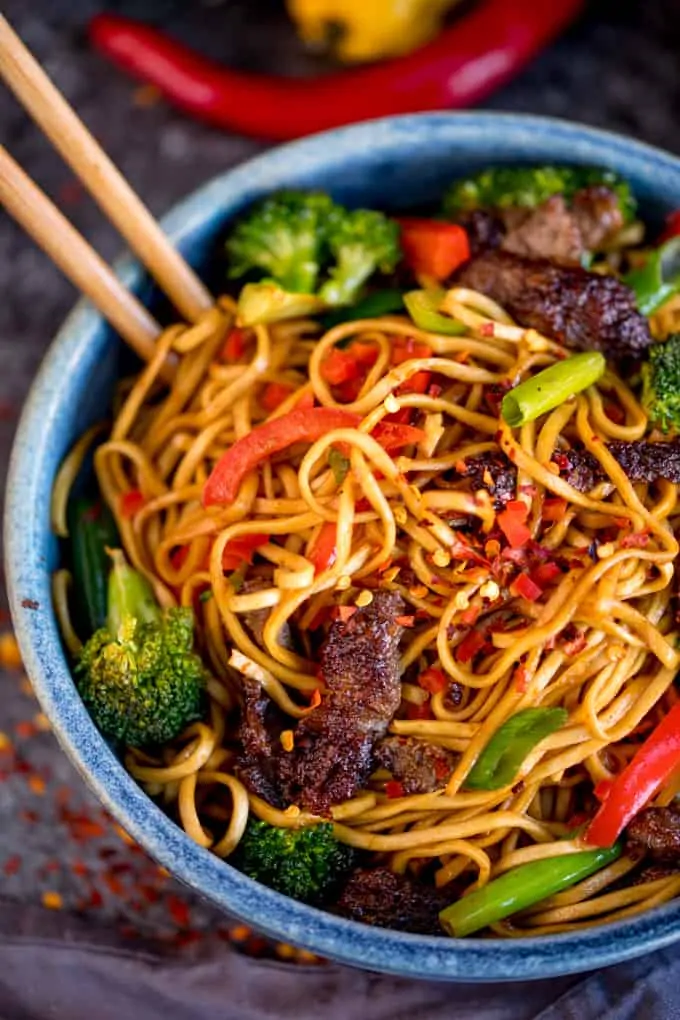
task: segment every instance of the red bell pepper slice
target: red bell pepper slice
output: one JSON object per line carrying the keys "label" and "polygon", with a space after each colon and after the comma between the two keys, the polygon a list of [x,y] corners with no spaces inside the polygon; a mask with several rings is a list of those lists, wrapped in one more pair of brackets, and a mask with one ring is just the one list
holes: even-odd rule
{"label": "red bell pepper slice", "polygon": [[231,363],[237,362],[242,358],[245,352],[246,345],[245,332],[236,326],[230,330],[221,353],[220,359]]}
{"label": "red bell pepper slice", "polygon": [[391,360],[392,365],[396,366],[413,359],[428,358],[432,356],[432,350],[428,345],[418,342],[412,337],[400,337],[393,338]]}
{"label": "red bell pepper slice", "polygon": [[401,242],[406,262],[416,274],[423,274],[440,281],[445,279],[470,258],[470,247],[467,233],[461,225],[430,220],[402,217],[399,221],[401,228]]}
{"label": "red bell pepper slice", "polygon": [[271,536],[261,533],[256,533],[239,536],[227,543],[223,552],[222,564],[223,570],[228,571],[237,570],[243,563],[252,564],[254,554],[258,548],[266,544]]}
{"label": "red bell pepper slice", "polygon": [[373,428],[372,436],[382,447],[386,452],[391,454],[408,445],[415,444],[425,439],[425,433],[422,429],[406,424],[382,421]]}
{"label": "red bell pepper slice", "polygon": [[378,348],[372,344],[355,342],[345,349],[334,348],[321,364],[320,372],[325,381],[334,387],[357,379],[365,375],[364,370],[371,367],[376,363],[378,356]]}
{"label": "red bell pepper slice", "polygon": [[680,765],[680,703],[677,703],[653,731],[624,769],[613,782],[611,788],[585,833],[585,842],[598,847],[610,847],[630,821],[654,796]]}
{"label": "red bell pepper slice", "polygon": [[230,447],[220,459],[208,479],[203,492],[203,503],[205,507],[231,503],[235,499],[242,481],[246,475],[272,456],[299,442],[312,443],[335,429],[356,428],[361,420],[358,416],[342,410],[322,407],[318,408],[296,408],[289,413],[260,425]]}
{"label": "red bell pepper slice", "polygon": [[323,524],[313,545],[308,554],[308,558],[315,567],[315,576],[332,567],[337,557],[337,526],[335,522],[328,521]]}

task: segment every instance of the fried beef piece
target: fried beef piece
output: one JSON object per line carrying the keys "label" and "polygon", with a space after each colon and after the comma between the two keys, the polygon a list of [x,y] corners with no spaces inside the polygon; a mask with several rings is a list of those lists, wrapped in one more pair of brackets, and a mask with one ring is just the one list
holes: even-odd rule
{"label": "fried beef piece", "polygon": [[[680,439],[676,438],[668,442],[628,441],[613,441],[608,444],[608,448],[632,482],[653,483],[662,479],[676,484],[680,483]],[[605,476],[598,461],[589,451],[576,449],[558,453],[554,458],[560,469],[562,477],[579,491],[586,492],[603,480]]]}
{"label": "fried beef piece", "polygon": [[335,620],[321,651],[321,667],[327,691],[320,705],[301,720],[295,729],[293,750],[284,751],[278,738],[283,727],[281,713],[270,703],[265,715],[259,702],[254,702],[247,685],[240,732],[243,749],[237,772],[253,792],[270,789],[264,798],[273,803],[296,804],[303,809],[321,815],[328,815],[331,806],[352,796],[368,778],[372,770],[374,743],[385,734],[401,698],[399,642],[403,628],[396,620],[405,608],[398,593],[378,591],[369,606],[357,610],[347,621]]}
{"label": "fried beef piece", "polygon": [[443,786],[453,770],[457,757],[453,752],[414,737],[388,736],[377,745],[375,751],[375,760],[390,772],[395,780],[401,783],[405,794],[428,793]]}
{"label": "fried beef piece", "polygon": [[478,209],[462,213],[457,217],[456,222],[463,226],[467,233],[471,252],[473,257],[486,250],[498,248],[502,243],[505,232],[505,227],[501,216],[489,210]]}
{"label": "fried beef piece", "polygon": [[475,457],[467,458],[465,462],[465,477],[469,479],[472,491],[486,490],[493,497],[496,509],[501,510],[507,501],[515,498],[516,494],[517,473],[515,467],[502,452],[487,451]]}
{"label": "fried beef piece", "polygon": [[239,731],[241,749],[235,769],[236,773],[251,792],[265,800],[274,807],[281,809],[287,806],[280,787],[277,771],[277,755],[281,750],[279,736],[285,725],[283,714],[265,693],[258,682],[244,677],[242,681],[243,701]]}
{"label": "fried beef piece", "polygon": [[482,292],[498,302],[522,325],[533,328],[570,348],[578,350],[598,350],[614,360],[629,356],[638,357],[650,346],[652,340],[647,320],[637,311],[634,291],[614,278],[591,273],[577,266],[560,266],[543,259],[530,259],[505,251],[487,251],[468,262],[457,275],[456,283]]}
{"label": "fried beef piece", "polygon": [[610,189],[603,185],[595,185],[577,191],[572,200],[571,211],[580,232],[584,248],[588,251],[597,251],[623,227],[624,219],[618,196]]}
{"label": "fried beef piece", "polygon": [[544,258],[567,264],[578,265],[584,253],[583,239],[576,218],[568,208],[562,195],[553,195],[534,209],[510,208],[503,211],[503,218],[507,231],[500,247],[505,251],[531,258]]}
{"label": "fried beef piece", "polygon": [[632,854],[649,856],[654,862],[665,864],[680,864],[680,805],[672,804],[666,807],[650,807],[639,813],[627,828],[627,850]]}
{"label": "fried beef piece", "polygon": [[599,250],[623,225],[623,217],[617,195],[605,186],[593,186],[577,191],[569,206],[563,196],[558,194],[552,196],[535,208],[513,206],[495,210],[476,210],[460,215],[457,221],[467,230],[473,257],[484,251],[499,248],[528,258],[543,258],[569,265],[578,265],[586,252]]}
{"label": "fried beef piece", "polygon": [[341,895],[336,908],[338,913],[357,921],[374,926],[421,934],[443,935],[437,914],[451,901],[445,891],[419,884],[404,876],[396,874],[385,868],[370,869],[359,869],[352,874]]}

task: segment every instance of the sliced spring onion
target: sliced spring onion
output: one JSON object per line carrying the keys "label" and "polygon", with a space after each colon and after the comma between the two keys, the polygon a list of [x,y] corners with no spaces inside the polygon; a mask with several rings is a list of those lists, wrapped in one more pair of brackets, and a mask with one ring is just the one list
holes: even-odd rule
{"label": "sliced spring onion", "polygon": [[473,891],[439,913],[439,919],[445,931],[455,937],[464,937],[529,907],[576,884],[615,861],[622,854],[622,845],[618,842],[615,846],[605,849],[580,851],[531,862],[508,871],[481,888]]}
{"label": "sliced spring onion", "polygon": [[675,236],[652,252],[643,266],[630,272],[623,280],[635,292],[639,310],[646,316],[651,315],[668,300],[680,291],[680,236]]}
{"label": "sliced spring onion", "polygon": [[568,712],[563,708],[545,708],[537,707],[524,709],[510,717],[493,735],[482,751],[465,781],[465,786],[469,788],[491,790],[506,786],[513,782],[525,758],[538,743],[564,725],[568,717]]}
{"label": "sliced spring onion", "polygon": [[516,427],[535,420],[544,414],[558,407],[572,396],[586,389],[598,381],[606,371],[606,360],[600,352],[584,352],[572,356],[545,369],[533,377],[521,383],[505,395],[502,402],[502,416],[509,425]]}
{"label": "sliced spring onion", "polygon": [[415,290],[404,294],[403,300],[410,317],[417,326],[425,331],[445,335],[455,336],[465,333],[466,327],[456,320],[437,311],[444,297],[444,291],[439,289],[431,290]]}

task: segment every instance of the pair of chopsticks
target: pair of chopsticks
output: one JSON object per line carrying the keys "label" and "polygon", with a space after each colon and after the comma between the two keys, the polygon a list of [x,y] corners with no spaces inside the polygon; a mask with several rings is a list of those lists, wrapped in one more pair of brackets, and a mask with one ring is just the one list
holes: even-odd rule
{"label": "pair of chopsticks", "polygon": [[[187,322],[195,322],[214,302],[212,296],[162,231],[160,226],[11,27],[5,17],[0,14],[0,77],[69,165]],[[0,203],[66,275],[93,303],[119,334],[145,362],[155,355],[155,342],[162,328],[144,306],[127,290],[105,262],[4,148],[0,145]],[[166,375],[172,372],[168,364]]]}

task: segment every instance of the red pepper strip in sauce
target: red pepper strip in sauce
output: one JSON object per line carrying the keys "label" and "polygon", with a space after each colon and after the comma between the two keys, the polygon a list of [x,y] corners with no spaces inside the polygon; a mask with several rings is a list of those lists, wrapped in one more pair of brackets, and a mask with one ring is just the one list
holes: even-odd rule
{"label": "red pepper strip in sauce", "polygon": [[425,438],[425,433],[422,429],[406,424],[382,421],[377,424],[371,433],[373,437],[385,451],[390,454],[394,453],[408,445],[416,444]]}
{"label": "red pepper strip in sauce", "polygon": [[241,535],[228,542],[223,552],[222,566],[224,571],[231,571],[236,570],[245,563],[252,564],[254,554],[259,547],[268,543],[270,535],[261,533]]}
{"label": "red pepper strip in sauce", "polygon": [[333,73],[317,78],[289,78],[236,71],[209,60],[144,23],[109,14],[100,14],[90,22],[89,35],[95,48],[121,68],[137,78],[156,86],[171,102],[196,117],[223,128],[270,140],[287,140],[345,124],[403,113],[467,107],[479,102],[515,75],[576,16],[584,0],[551,0],[545,3],[528,3],[524,0],[480,0],[467,14],[462,15],[436,39],[410,55],[366,67]]}
{"label": "red pepper strip in sauce", "polygon": [[619,835],[636,814],[647,804],[680,765],[680,703],[676,703],[641,746],[625,768],[613,781],[609,792],[585,833],[584,842],[599,847],[608,847],[613,845]]}
{"label": "red pepper strip in sauce", "polygon": [[410,218],[402,218],[398,220],[401,228],[401,244],[405,260],[415,274],[424,274],[438,281],[442,281],[451,275],[460,265],[469,260],[471,252],[467,233],[461,225],[433,220]]}
{"label": "red pepper strip in sauce", "polygon": [[296,443],[303,442],[312,443],[335,429],[356,428],[360,421],[359,416],[345,411],[332,408],[298,408],[286,414],[261,424],[231,446],[218,461],[206,483],[203,493],[203,503],[205,507],[233,502],[245,476],[273,455]]}
{"label": "red pepper strip in sauce", "polygon": [[308,558],[315,568],[315,575],[319,574],[333,566],[337,557],[337,526],[335,522],[326,521],[322,526],[314,543],[308,554]]}

